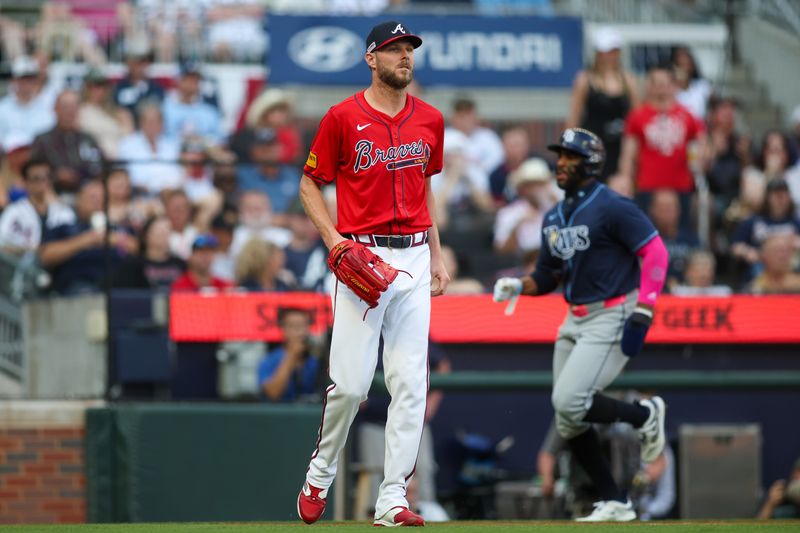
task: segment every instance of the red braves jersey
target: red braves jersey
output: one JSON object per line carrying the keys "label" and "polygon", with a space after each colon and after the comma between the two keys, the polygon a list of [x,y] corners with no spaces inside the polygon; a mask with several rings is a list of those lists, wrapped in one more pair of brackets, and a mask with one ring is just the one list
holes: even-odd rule
{"label": "red braves jersey", "polygon": [[442,113],[421,100],[408,95],[404,109],[393,118],[374,109],[368,104],[362,91],[331,108],[321,122],[304,169],[305,174],[320,184],[336,183],[337,205],[337,230],[341,233],[368,234],[409,234],[425,230],[433,224],[426,204],[426,179],[442,170],[444,124]]}
{"label": "red braves jersey", "polygon": [[631,111],[626,120],[625,133],[633,136],[639,141],[640,147],[638,166],[638,174],[636,178],[637,190],[644,192],[666,187],[680,192],[691,192],[695,186],[688,164],[687,144],[704,131],[704,125],[699,121],[683,106],[676,104],[666,112],[661,112],[646,103]]}

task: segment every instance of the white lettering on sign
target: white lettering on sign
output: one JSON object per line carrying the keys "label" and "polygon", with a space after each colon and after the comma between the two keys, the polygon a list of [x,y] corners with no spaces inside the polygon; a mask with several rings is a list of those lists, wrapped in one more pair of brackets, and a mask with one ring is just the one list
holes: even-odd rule
{"label": "white lettering on sign", "polygon": [[524,71],[536,70],[550,72],[561,71],[563,63],[563,51],[560,37],[556,34],[542,34],[534,33],[516,34],[508,32],[450,32],[445,34],[437,32],[425,32],[420,35],[426,45],[415,52],[417,66],[426,66],[435,70],[446,71],[466,71],[473,70],[503,72]]}

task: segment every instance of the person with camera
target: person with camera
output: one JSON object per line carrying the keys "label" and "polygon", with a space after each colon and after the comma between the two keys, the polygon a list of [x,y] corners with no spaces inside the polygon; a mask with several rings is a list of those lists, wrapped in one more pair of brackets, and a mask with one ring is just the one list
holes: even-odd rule
{"label": "person with camera", "polygon": [[282,345],[271,350],[258,366],[258,379],[262,397],[271,402],[291,402],[309,399],[319,394],[319,380],[320,360],[312,354],[309,331],[310,325],[310,315],[305,309],[288,308],[279,313],[279,322],[284,341]]}

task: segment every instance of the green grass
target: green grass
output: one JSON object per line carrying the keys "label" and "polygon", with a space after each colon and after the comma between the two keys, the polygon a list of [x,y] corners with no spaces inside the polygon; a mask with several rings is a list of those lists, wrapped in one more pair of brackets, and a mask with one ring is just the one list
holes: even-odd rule
{"label": "green grass", "polygon": [[[638,522],[619,524],[579,524],[571,522],[532,522],[528,521],[510,522],[489,521],[481,522],[454,522],[430,524],[420,531],[443,531],[455,533],[492,533],[496,531],[515,533],[567,533],[571,532],[592,533],[705,533],[743,533],[800,532],[800,520],[759,522],[755,521],[686,521]],[[308,526],[299,522],[269,522],[265,523],[185,523],[137,524],[43,525],[0,526],[0,532],[5,533],[156,533],[252,533],[295,532],[304,531],[309,533],[324,532],[335,532],[339,533],[376,531],[369,522],[323,522]]]}

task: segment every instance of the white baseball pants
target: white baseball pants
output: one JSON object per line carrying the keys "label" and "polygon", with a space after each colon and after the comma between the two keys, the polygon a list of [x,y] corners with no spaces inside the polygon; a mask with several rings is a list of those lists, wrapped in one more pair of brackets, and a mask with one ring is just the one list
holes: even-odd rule
{"label": "white baseball pants", "polygon": [[407,507],[406,486],[414,471],[422,433],[428,386],[428,362],[427,353],[430,313],[430,254],[428,244],[402,249],[375,247],[369,248],[393,267],[409,273],[401,272],[381,297],[377,307],[364,314],[368,307],[344,284],[338,283],[332,297],[334,320],[331,345],[329,374],[333,384],[327,389],[317,447],[312,456],[306,479],[309,484],[324,489],[332,485],[337,469],[337,459],[346,441],[349,429],[361,402],[366,399],[375,373],[380,335],[384,340],[383,363],[387,388],[391,396],[385,431],[386,436],[384,474],[375,509],[377,518],[396,506]]}

